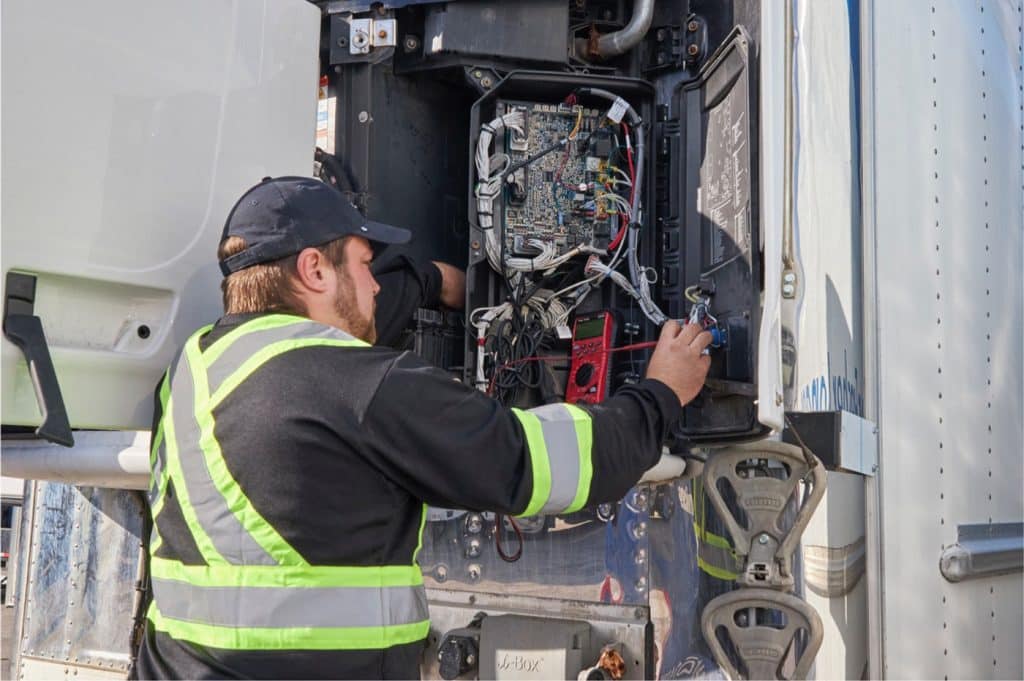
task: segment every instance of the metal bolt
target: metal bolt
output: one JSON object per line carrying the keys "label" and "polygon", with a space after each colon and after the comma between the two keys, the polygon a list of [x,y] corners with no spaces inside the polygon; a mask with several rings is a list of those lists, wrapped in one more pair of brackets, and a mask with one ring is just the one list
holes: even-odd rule
{"label": "metal bolt", "polygon": [[440,565],[435,568],[435,578],[441,582],[446,581],[448,572],[447,567],[443,565]]}
{"label": "metal bolt", "polygon": [[404,40],[404,46],[406,50],[410,52],[414,51],[418,48],[420,43],[418,37],[411,35],[407,35]]}
{"label": "metal bolt", "polygon": [[697,21],[690,21],[687,26],[687,29],[691,32],[695,32],[697,31],[699,26]]}
{"label": "metal bolt", "polygon": [[467,571],[469,576],[471,580],[475,581],[479,579],[481,575],[482,570],[480,565],[475,563],[468,566]]}
{"label": "metal bolt", "polygon": [[378,38],[382,39],[386,39],[388,35],[387,31],[382,29],[382,30],[378,31]]}
{"label": "metal bolt", "polygon": [[486,76],[481,79],[481,85],[486,88],[490,88],[493,84],[493,82],[491,78],[487,76]]}
{"label": "metal bolt", "polygon": [[473,76],[478,79],[482,77],[483,73],[481,70],[478,69],[473,71]]}
{"label": "metal bolt", "polygon": [[467,515],[466,522],[466,531],[470,534],[477,534],[481,532],[483,528],[483,519],[481,515],[476,513]]}
{"label": "metal bolt", "polygon": [[758,538],[758,543],[762,545],[763,545],[767,544],[769,540],[769,536],[766,534],[761,534]]}
{"label": "metal bolt", "polygon": [[695,44],[691,44],[687,50],[689,55],[694,57],[698,55],[699,51],[699,47]]}
{"label": "metal bolt", "polygon": [[475,664],[476,660],[475,656],[471,653],[466,656],[465,660],[466,664],[471,666]]}
{"label": "metal bolt", "polygon": [[368,111],[360,111],[358,115],[358,121],[361,123],[365,123],[370,119]]}
{"label": "metal bolt", "polygon": [[474,538],[468,542],[466,549],[466,556],[470,558],[474,558],[479,557],[482,551],[481,547],[481,543],[479,539]]}
{"label": "metal bolt", "polygon": [[783,277],[783,283],[795,283],[796,279],[796,276],[794,272],[786,272]]}
{"label": "metal bolt", "polygon": [[784,284],[782,288],[783,295],[788,297],[792,297],[795,293],[795,288],[793,284]]}

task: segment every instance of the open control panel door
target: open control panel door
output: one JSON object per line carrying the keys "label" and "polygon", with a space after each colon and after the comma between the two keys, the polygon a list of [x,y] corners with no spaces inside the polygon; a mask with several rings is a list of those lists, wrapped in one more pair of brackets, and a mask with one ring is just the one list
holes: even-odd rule
{"label": "open control panel door", "polygon": [[754,438],[767,430],[758,419],[758,341],[761,309],[762,269],[761,233],[758,227],[758,117],[752,43],[746,32],[738,26],[700,71],[697,79],[679,85],[674,92],[668,119],[662,123],[661,195],[659,222],[662,232],[662,295],[668,316],[701,324],[713,332],[712,364],[704,391],[685,410],[679,433],[691,441],[717,441]]}

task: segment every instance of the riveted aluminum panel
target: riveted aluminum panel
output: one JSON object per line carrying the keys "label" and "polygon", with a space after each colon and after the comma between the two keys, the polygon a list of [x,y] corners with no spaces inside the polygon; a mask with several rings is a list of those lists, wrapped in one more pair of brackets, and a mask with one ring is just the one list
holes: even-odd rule
{"label": "riveted aluminum panel", "polygon": [[1022,140],[1022,35],[1024,8],[1018,0],[979,2],[874,2],[870,27],[871,67],[864,88],[873,87],[873,105],[865,112],[874,196],[870,205],[875,235],[880,469],[884,675],[891,678],[1021,678],[1022,574],[950,584],[940,575],[938,558],[944,548],[956,542],[958,524],[1017,522],[1024,516],[1022,457],[1024,392],[1022,350],[1022,196]]}

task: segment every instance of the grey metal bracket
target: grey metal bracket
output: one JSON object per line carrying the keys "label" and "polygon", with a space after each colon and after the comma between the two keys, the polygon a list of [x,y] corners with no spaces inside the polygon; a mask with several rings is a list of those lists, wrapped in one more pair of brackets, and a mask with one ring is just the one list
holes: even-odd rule
{"label": "grey metal bracket", "polygon": [[[736,553],[746,558],[746,568],[737,580],[741,585],[791,590],[794,584],[792,556],[809,521],[825,492],[826,471],[813,455],[795,446],[773,441],[760,441],[719,450],[711,454],[703,472],[705,491],[728,528]],[[789,528],[782,527],[785,513],[800,484],[806,480],[808,484],[792,524]],[[726,480],[735,493],[735,502],[746,519],[745,525],[724,498],[719,483]]]}
{"label": "grey metal bracket", "polygon": [[1024,570],[1024,523],[1017,522],[958,525],[958,543],[945,548],[940,557],[940,570],[945,579],[954,583],[966,580],[1020,572]]}
{"label": "grey metal bracket", "polygon": [[[702,632],[719,665],[733,679],[805,679],[823,640],[823,627],[820,618],[813,608],[795,596],[768,589],[741,589],[721,595],[709,602],[702,613]],[[719,633],[724,632],[745,668],[741,671],[736,667],[719,638]]]}

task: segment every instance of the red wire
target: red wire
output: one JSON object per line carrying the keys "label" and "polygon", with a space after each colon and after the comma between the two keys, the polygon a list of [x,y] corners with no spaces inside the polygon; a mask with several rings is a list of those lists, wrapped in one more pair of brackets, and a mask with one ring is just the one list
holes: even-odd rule
{"label": "red wire", "polygon": [[[627,159],[630,178],[630,197],[628,201],[632,207],[635,194],[635,169],[633,160],[632,147],[627,144]],[[620,217],[620,230],[608,248],[610,252],[617,248],[624,236],[628,227],[628,222],[624,213]],[[622,126],[627,140],[628,140],[630,132],[627,124],[623,121]]]}
{"label": "red wire", "polygon": [[[525,361],[565,361],[565,355],[550,355],[536,355],[513,360],[495,369],[495,373],[490,377],[490,381],[487,385],[487,395],[495,391],[495,383],[498,379],[498,375],[504,371],[518,365],[525,363]],[[634,343],[630,345],[624,345],[621,347],[609,347],[600,354],[610,354],[613,352],[627,352],[631,350],[645,350],[653,347],[657,345],[657,341],[646,341],[642,343]]]}

